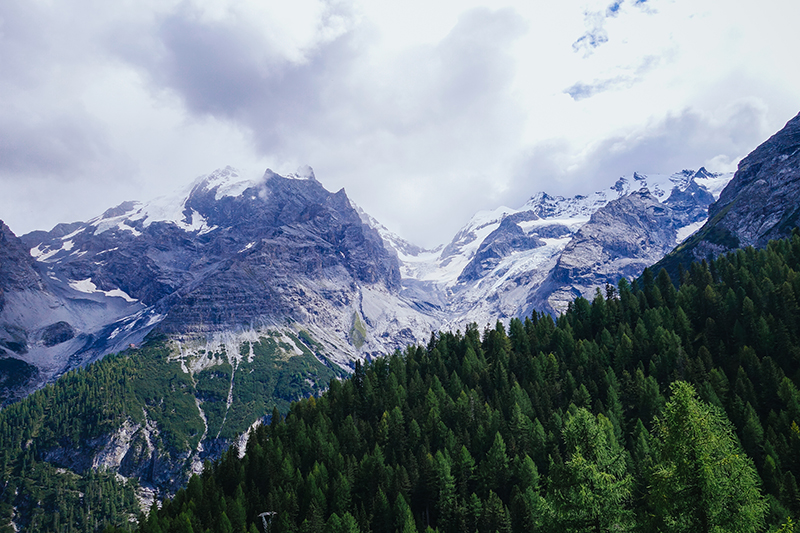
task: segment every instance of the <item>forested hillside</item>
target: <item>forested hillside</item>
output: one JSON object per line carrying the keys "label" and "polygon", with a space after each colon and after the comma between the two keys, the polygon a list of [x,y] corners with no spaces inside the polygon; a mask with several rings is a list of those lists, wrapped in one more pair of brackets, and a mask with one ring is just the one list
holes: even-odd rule
{"label": "forested hillside", "polygon": [[800,509],[797,479],[800,474],[800,308],[800,232],[789,239],[771,242],[765,250],[744,249],[682,272],[678,290],[664,271],[655,276],[649,270],[633,284],[624,281],[597,294],[592,302],[578,298],[558,320],[540,314],[508,324],[433,336],[427,346],[415,346],[357,368],[350,380],[332,381],[328,393],[293,404],[289,414],[255,430],[242,459],[235,448],[188,483],[188,487],[140,520],[140,532],[261,531],[261,513],[272,512],[272,532],[437,531],[761,531],[769,527],[790,531]]}
{"label": "forested hillside", "polygon": [[[166,487],[174,493],[190,477],[191,458],[215,451],[202,446],[223,446],[248,429],[252,422],[275,408],[287,412],[291,401],[320,392],[318,384],[345,373],[320,361],[325,357],[311,352],[316,342],[303,332],[288,345],[284,334],[267,335],[243,347],[244,353],[235,370],[224,353],[200,353],[206,365],[194,373],[188,373],[185,360],[176,358],[174,349],[164,335],[152,334],[144,346],[106,358],[83,369],[72,371],[29,397],[0,411],[0,532],[24,531],[91,532],[110,526],[127,527],[140,511],[139,497],[159,498],[158,489]],[[302,355],[295,353],[302,346]]]}

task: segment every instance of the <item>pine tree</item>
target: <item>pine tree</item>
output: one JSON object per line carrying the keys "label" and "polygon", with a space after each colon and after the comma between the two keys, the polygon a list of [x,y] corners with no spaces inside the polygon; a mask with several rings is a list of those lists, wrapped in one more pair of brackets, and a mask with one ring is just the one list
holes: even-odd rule
{"label": "pine tree", "polygon": [[631,493],[632,477],[626,472],[626,457],[623,449],[616,440],[611,422],[601,414],[596,417],[587,410],[580,407],[567,418],[563,432],[567,453],[567,460],[553,472],[548,498],[554,512],[555,530],[577,532],[625,531],[631,528],[631,513],[627,507]]}
{"label": "pine tree", "polygon": [[763,526],[766,505],[760,491],[760,481],[751,460],[744,453],[739,446],[730,423],[720,410],[699,400],[693,387],[685,382],[676,382],[671,385],[672,397],[665,407],[662,417],[657,420],[657,437],[660,442],[660,460],[653,472],[653,490],[650,501],[655,510],[658,529],[671,532],[756,532]]}

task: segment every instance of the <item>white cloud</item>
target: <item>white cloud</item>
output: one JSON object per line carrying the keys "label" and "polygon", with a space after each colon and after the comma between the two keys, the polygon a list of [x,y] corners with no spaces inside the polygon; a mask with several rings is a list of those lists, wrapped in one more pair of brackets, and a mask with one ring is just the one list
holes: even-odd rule
{"label": "white cloud", "polygon": [[124,199],[161,195],[223,165],[288,172],[307,162],[330,190],[345,186],[352,198],[389,227],[423,245],[445,241],[476,209],[521,204],[535,191],[583,192],[596,182],[621,173],[667,171],[706,165],[712,170],[726,170],[800,110],[800,72],[793,67],[800,37],[793,26],[800,15],[800,4],[776,0],[732,6],[713,0],[642,0],[569,2],[397,1],[379,2],[301,0],[287,3],[203,0],[134,1],[66,0],[58,3],[14,0],[0,4],[0,167],[0,216],[18,233],[96,214]]}

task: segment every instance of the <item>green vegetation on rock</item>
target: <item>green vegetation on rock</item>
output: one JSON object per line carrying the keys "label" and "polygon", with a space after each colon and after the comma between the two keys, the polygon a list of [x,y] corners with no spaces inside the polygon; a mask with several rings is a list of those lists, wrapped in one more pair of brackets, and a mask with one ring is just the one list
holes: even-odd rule
{"label": "green vegetation on rock", "polygon": [[[255,421],[271,416],[273,409],[286,413],[291,402],[320,392],[330,379],[346,375],[323,357],[318,358],[306,345],[319,346],[308,334],[306,344],[290,333],[264,333],[256,343],[242,343],[240,363],[232,365],[223,346],[215,352],[199,348],[195,356],[206,364],[192,375],[175,355],[169,338],[153,333],[141,348],[110,356],[83,369],[72,371],[29,397],[0,411],[0,531],[16,526],[28,531],[97,531],[105,527],[128,528],[139,513],[137,474],[145,472],[149,484],[179,483],[187,479],[189,464],[185,462],[205,435],[207,439],[222,438],[228,442],[249,429]],[[122,467],[117,459],[105,466],[98,459],[109,446],[125,445],[129,448],[123,463],[130,480],[116,477],[115,471]],[[147,472],[150,459],[149,445],[158,458],[154,468],[177,468],[177,472]],[[129,434],[124,438],[123,425]]]}
{"label": "green vegetation on rock", "polygon": [[363,346],[367,338],[367,326],[363,321],[359,312],[355,311],[352,318],[352,325],[349,333],[349,337],[352,345],[359,349]]}

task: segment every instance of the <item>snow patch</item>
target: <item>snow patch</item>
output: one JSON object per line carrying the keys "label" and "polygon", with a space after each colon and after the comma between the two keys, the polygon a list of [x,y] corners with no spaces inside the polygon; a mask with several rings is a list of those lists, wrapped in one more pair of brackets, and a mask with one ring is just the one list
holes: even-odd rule
{"label": "snow patch", "polygon": [[185,194],[187,197],[195,190],[202,190],[209,191],[216,188],[215,201],[227,196],[234,197],[238,197],[247,189],[256,186],[255,181],[244,179],[240,179],[240,171],[232,167],[228,166],[223,169],[219,169],[206,176],[202,176],[196,180]]}
{"label": "snow patch", "polygon": [[161,321],[165,316],[160,314],[155,313],[150,317],[144,327],[148,327],[157,323]]}
{"label": "snow patch", "polygon": [[560,225],[567,227],[573,234],[591,218],[587,216],[576,216],[578,217],[566,218],[554,218],[540,219],[528,221],[523,221],[516,224],[527,234],[534,233],[538,227],[539,228]]}
{"label": "snow patch", "polygon": [[60,238],[64,241],[68,240],[80,233],[84,231],[87,228],[83,227],[76,230],[69,234],[62,237]]}
{"label": "snow patch", "polygon": [[728,172],[726,173],[716,174],[701,178],[696,176],[695,182],[710,192],[713,196],[715,200],[718,200],[722,191],[727,185],[733,177],[734,173],[732,172]]}
{"label": "snow patch", "polygon": [[135,236],[139,237],[142,233],[137,230],[137,229],[127,224],[125,221],[122,221],[117,224],[118,229],[122,230],[123,231],[129,231]]}
{"label": "snow patch", "polygon": [[86,278],[88,279],[73,281],[74,280],[69,281],[69,286],[75,290],[85,293],[91,294],[97,292],[99,292],[96,286],[92,281],[91,278]]}
{"label": "snow patch", "polygon": [[138,300],[132,297],[125,292],[120,289],[115,289],[108,291],[103,291],[107,296],[112,297],[118,297],[123,299],[130,303],[137,302]]}
{"label": "snow patch", "polygon": [[119,288],[108,291],[99,290],[90,277],[83,280],[69,280],[69,286],[73,289],[83,293],[92,294],[101,293],[108,297],[116,297],[121,298],[130,303],[138,302],[138,300],[130,296]]}
{"label": "snow patch", "polygon": [[708,219],[703,219],[703,220],[693,223],[678,229],[676,237],[676,244],[679,244],[683,242],[703,226]]}
{"label": "snow patch", "polygon": [[30,250],[30,254],[36,261],[41,262],[46,262],[55,255],[63,249],[61,247],[52,249],[46,245],[40,244]]}

